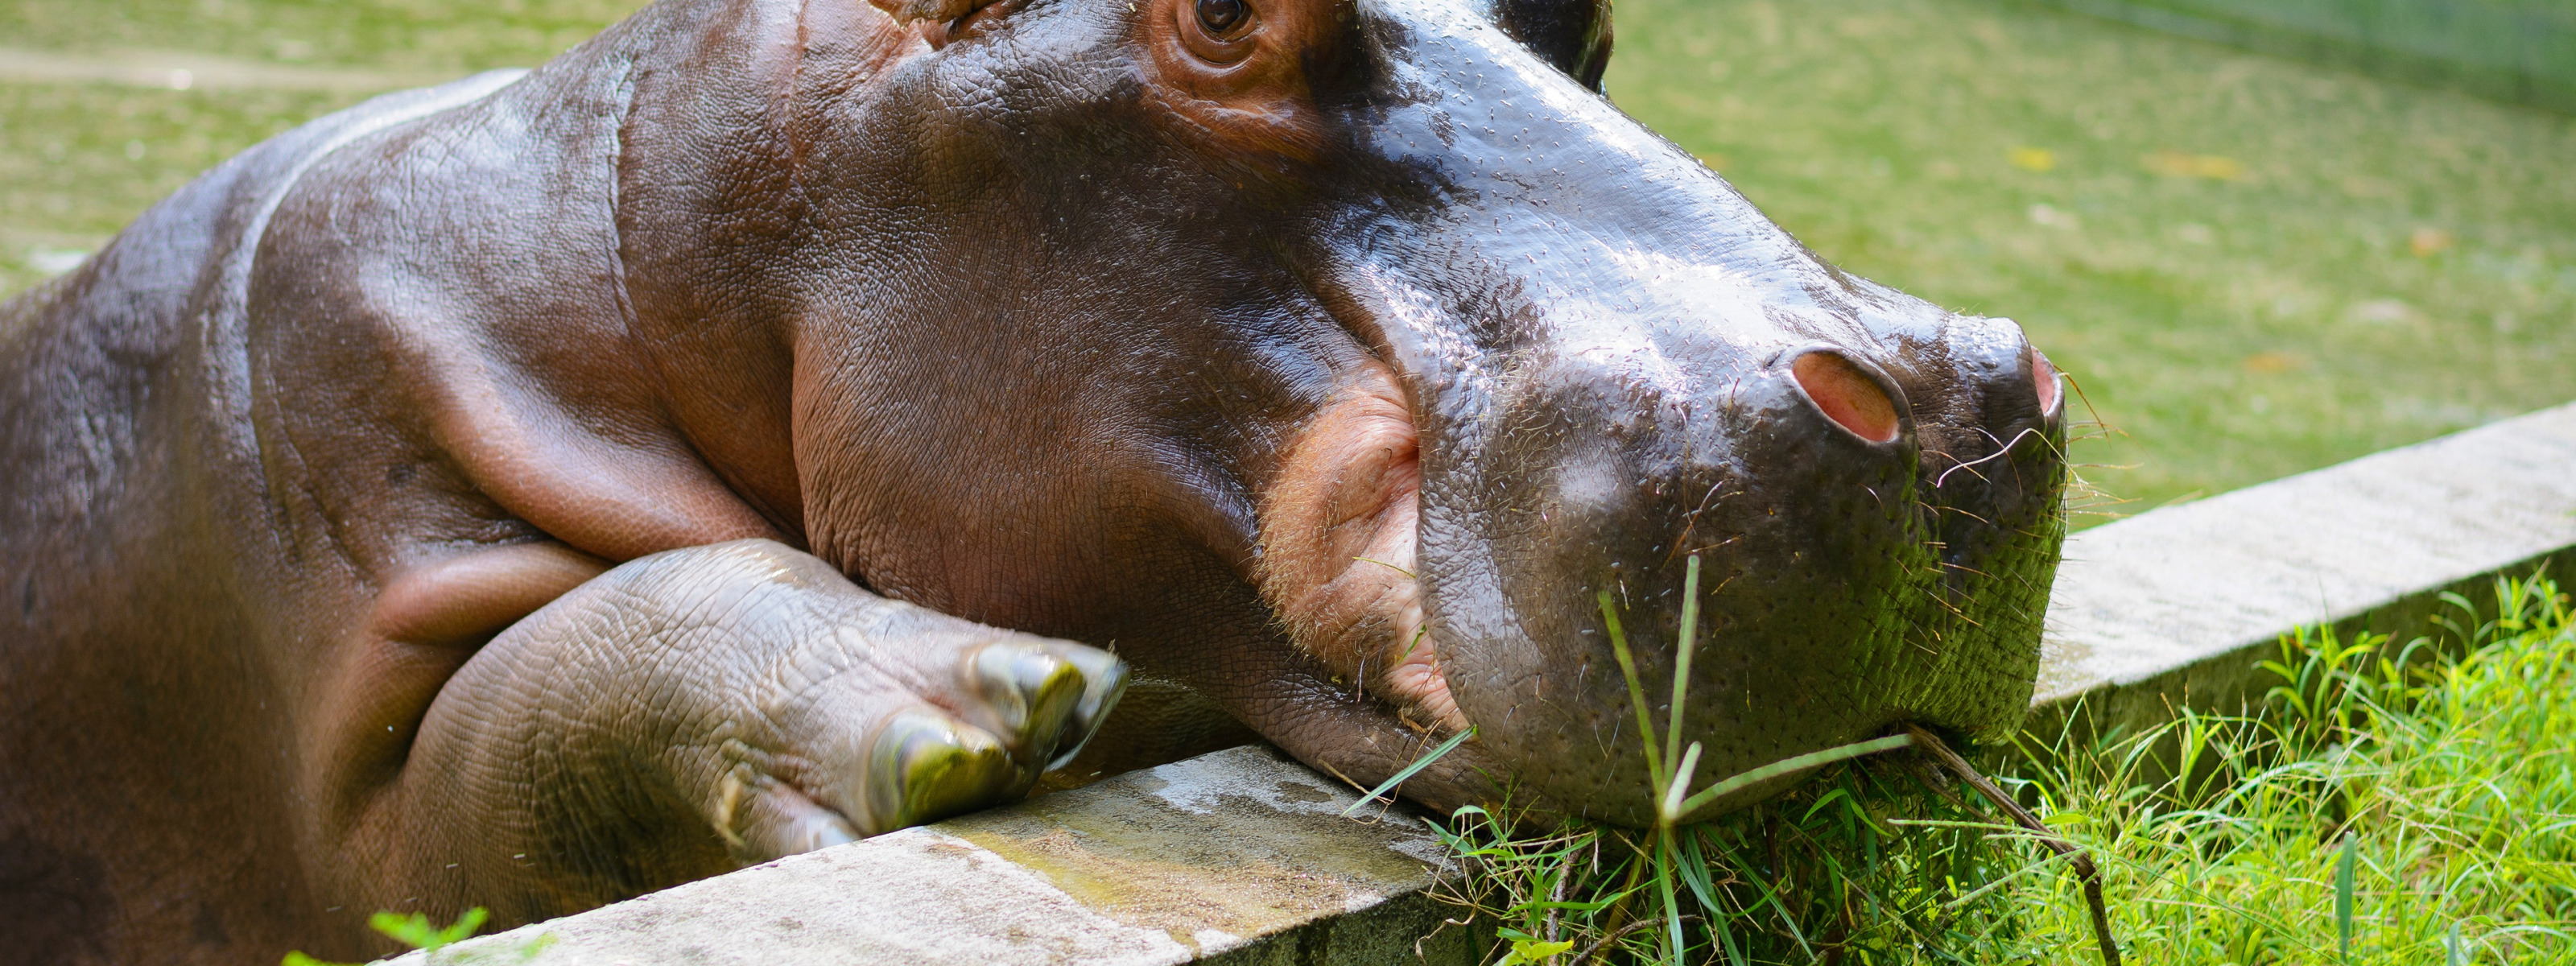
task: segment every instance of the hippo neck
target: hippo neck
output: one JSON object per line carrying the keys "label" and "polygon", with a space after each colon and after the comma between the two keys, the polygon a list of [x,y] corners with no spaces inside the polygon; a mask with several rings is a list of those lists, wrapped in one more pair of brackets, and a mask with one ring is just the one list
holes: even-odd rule
{"label": "hippo neck", "polygon": [[632,105],[616,156],[616,255],[630,331],[648,359],[674,428],[725,481],[787,534],[802,534],[806,511],[793,460],[790,391],[795,375],[793,328],[805,301],[800,271],[811,218],[798,173],[807,149],[797,122],[824,86],[808,65],[866,43],[885,51],[901,40],[891,20],[863,3],[808,4],[791,0],[679,0],[656,5],[598,39],[631,62],[628,90]]}

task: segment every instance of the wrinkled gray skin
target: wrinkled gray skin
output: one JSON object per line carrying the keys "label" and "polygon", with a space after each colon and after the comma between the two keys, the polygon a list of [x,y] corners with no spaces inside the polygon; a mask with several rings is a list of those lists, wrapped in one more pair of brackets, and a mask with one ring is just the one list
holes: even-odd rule
{"label": "wrinkled gray skin", "polygon": [[1595,599],[1616,600],[1661,719],[1685,559],[1702,559],[1704,622],[1684,728],[1706,781],[1913,719],[1976,735],[2011,727],[2027,697],[2059,531],[2056,379],[2009,321],[1959,317],[1824,266],[1689,156],[1641,129],[1592,91],[1609,50],[1607,7],[1592,0],[1136,0],[887,0],[666,0],[543,69],[381,99],[263,144],[156,207],[81,270],[0,309],[0,929],[18,963],[270,963],[288,948],[347,958],[383,948],[361,926],[374,908],[532,920],[1025,794],[1051,764],[1078,778],[1259,736],[1355,782],[1376,782],[1461,727],[1479,736],[1405,787],[1434,808],[1498,798],[1631,823],[1651,815],[1640,746]]}

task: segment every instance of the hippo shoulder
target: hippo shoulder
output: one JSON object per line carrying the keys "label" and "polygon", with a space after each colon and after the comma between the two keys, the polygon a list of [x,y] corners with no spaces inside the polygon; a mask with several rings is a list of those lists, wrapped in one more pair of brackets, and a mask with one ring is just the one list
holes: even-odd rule
{"label": "hippo shoulder", "polygon": [[223,409],[228,387],[241,385],[237,365],[252,252],[276,207],[305,173],[331,153],[371,134],[484,98],[526,72],[498,70],[437,87],[385,95],[302,125],[227,161],[147,210],[81,267],[0,306],[0,459],[13,500],[0,501],[0,544],[30,551],[24,544],[84,530],[81,519],[113,511],[153,449],[150,428],[225,422],[221,413],[169,411],[211,398]]}

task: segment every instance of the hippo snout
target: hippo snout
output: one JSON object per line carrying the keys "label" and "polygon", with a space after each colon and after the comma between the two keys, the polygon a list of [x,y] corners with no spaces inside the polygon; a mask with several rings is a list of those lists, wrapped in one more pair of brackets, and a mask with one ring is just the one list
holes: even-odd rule
{"label": "hippo snout", "polygon": [[[1699,628],[1682,714],[1682,741],[1702,744],[1698,786],[1803,753],[1877,736],[1904,720],[1990,738],[2017,728],[2036,671],[2037,627],[2057,552],[2064,420],[2054,371],[2009,321],[1951,317],[1923,339],[1895,330],[1830,341],[1785,334],[1772,344],[1694,345],[1683,339],[1615,349],[1575,344],[1503,381],[1485,445],[1458,467],[1431,466],[1424,494],[1423,552],[1430,626],[1451,695],[1490,752],[1513,763],[1523,790],[1567,812],[1638,824],[1652,819],[1648,770],[1599,602],[1604,591],[1618,614],[1659,729],[1669,717],[1688,559],[1699,558]],[[1786,780],[1714,803],[1704,813],[1742,806],[1785,787]]]}

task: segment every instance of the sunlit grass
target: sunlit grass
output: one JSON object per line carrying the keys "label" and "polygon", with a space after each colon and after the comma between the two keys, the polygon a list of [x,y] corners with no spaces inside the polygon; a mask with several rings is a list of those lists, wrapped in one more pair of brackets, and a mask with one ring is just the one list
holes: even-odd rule
{"label": "sunlit grass", "polygon": [[[364,99],[365,93],[249,89],[172,91],[89,83],[0,83],[0,297],[14,294],[70,267],[149,207],[213,166],[286,129]],[[0,6],[0,47],[70,52],[181,50],[314,69],[342,66],[386,74],[431,78],[460,77],[483,68],[537,65],[645,4],[643,0],[506,0],[496,3],[451,4],[385,0],[17,0]]]}
{"label": "sunlit grass", "polygon": [[462,73],[499,67],[536,65],[597,33],[600,29],[646,5],[646,0],[483,0],[467,4],[425,0],[16,0],[0,5],[0,46],[70,51],[127,50],[184,50],[293,64],[349,66],[400,73]]}
{"label": "sunlit grass", "polygon": [[[2190,965],[2576,963],[2576,635],[2566,598],[2549,585],[2507,583],[2505,616],[2457,630],[2479,643],[2463,657],[2313,633],[2286,640],[2272,671],[2284,682],[2258,716],[2186,715],[2159,730],[2080,743],[2061,735],[2029,735],[1999,778],[2057,834],[2087,848],[2106,876],[2113,926],[2128,962]],[[1472,870],[1452,895],[1498,921],[1521,962],[1572,964],[1595,948],[1608,962],[2076,964],[2100,961],[2078,881],[2027,833],[1995,821],[1966,789],[1932,773],[1909,751],[1839,765],[1782,799],[1702,825],[1649,831],[1544,824],[1467,809],[1451,817],[1445,833]],[[1680,949],[1657,896],[1668,888],[1681,900]],[[1653,858],[1665,836],[1685,861],[1657,874]]]}
{"label": "sunlit grass", "polygon": [[70,265],[49,260],[73,258],[100,245],[142,211],[223,160],[318,115],[354,102],[358,96],[294,91],[146,92],[95,84],[0,84],[0,197],[0,293],[12,294]]}

